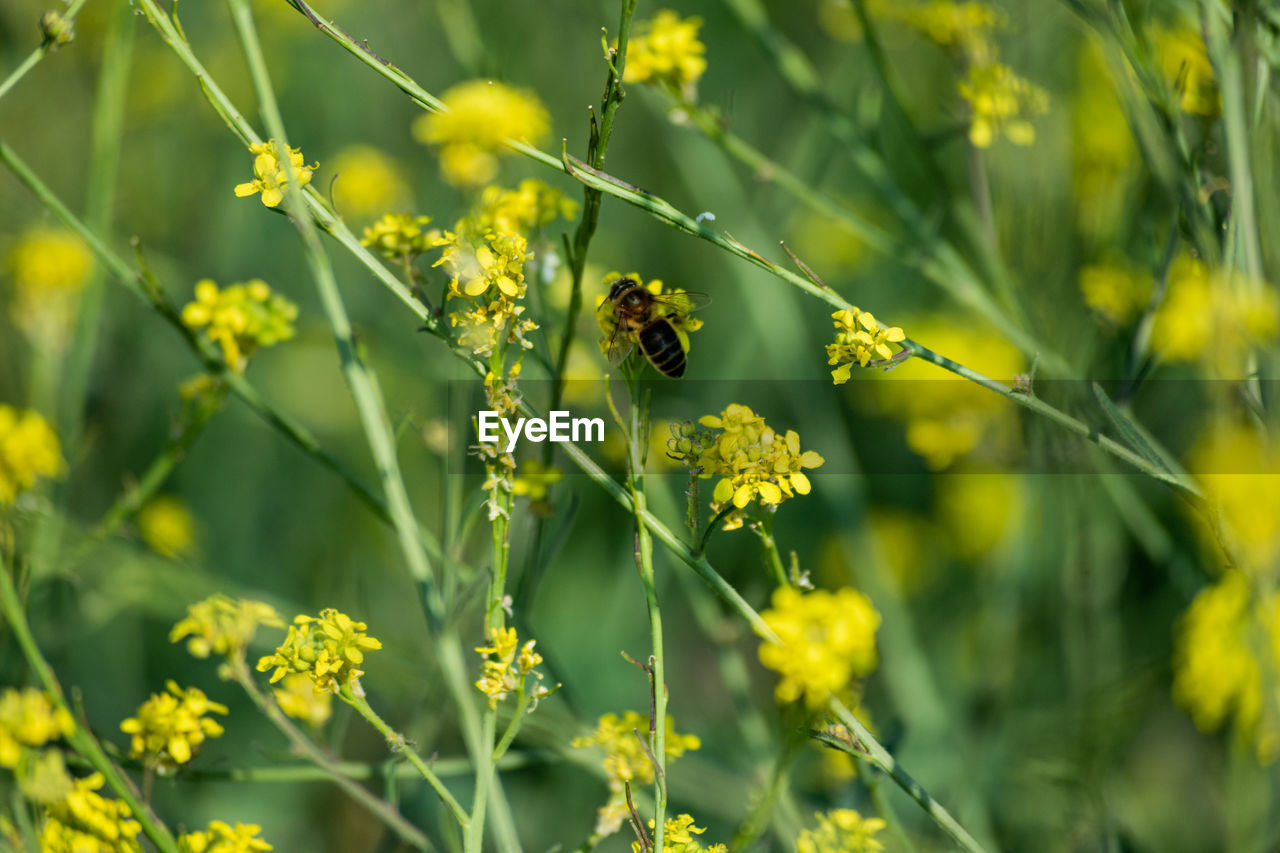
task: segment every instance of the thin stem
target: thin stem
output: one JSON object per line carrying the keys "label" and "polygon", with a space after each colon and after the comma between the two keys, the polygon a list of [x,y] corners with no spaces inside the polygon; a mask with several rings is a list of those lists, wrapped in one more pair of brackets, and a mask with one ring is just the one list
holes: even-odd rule
{"label": "thin stem", "polygon": [[762,517],[755,531],[761,540],[766,565],[775,583],[779,587],[789,586],[790,582],[779,553],[773,533],[775,510],[764,509]]}
{"label": "thin stem", "polygon": [[[144,832],[163,853],[178,853],[177,842],[168,829],[155,814],[126,775],[112,762],[91,732],[77,720],[74,730],[67,737],[68,744],[87,760],[94,770],[102,774],[107,784],[128,806]],[[43,656],[32,634],[8,566],[0,566],[0,608],[28,663],[56,706],[67,713],[73,714],[52,668]]]}
{"label": "thin stem", "polygon": [[[20,64],[0,85],[0,100],[4,97],[25,75],[49,54],[59,47],[55,42],[47,38],[26,57]],[[69,23],[73,22],[76,16],[84,5],[87,0],[73,0],[66,10],[60,13],[62,18]]]}

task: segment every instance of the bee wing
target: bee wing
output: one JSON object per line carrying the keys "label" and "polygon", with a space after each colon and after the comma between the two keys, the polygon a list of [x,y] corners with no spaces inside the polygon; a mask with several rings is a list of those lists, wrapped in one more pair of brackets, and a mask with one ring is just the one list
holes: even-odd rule
{"label": "bee wing", "polygon": [[620,363],[630,354],[633,344],[632,338],[625,325],[616,316],[613,304],[607,298],[597,308],[597,318],[602,329],[612,328],[608,338],[603,347],[606,355],[611,364],[616,365]]}
{"label": "bee wing", "polygon": [[653,297],[654,301],[663,305],[669,306],[682,313],[688,313],[706,306],[711,303],[711,297],[705,293],[697,292],[678,292],[660,294]]}

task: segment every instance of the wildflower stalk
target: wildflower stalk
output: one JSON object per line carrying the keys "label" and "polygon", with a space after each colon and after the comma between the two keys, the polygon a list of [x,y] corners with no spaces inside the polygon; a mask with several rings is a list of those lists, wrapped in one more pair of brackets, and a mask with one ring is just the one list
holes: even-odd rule
{"label": "wildflower stalk", "polygon": [[464,831],[468,828],[469,820],[467,813],[437,775],[410,746],[404,736],[393,729],[376,713],[362,693],[358,693],[347,683],[342,685],[339,697],[354,709],[368,722],[383,735],[393,753],[404,757],[408,762],[428,783],[450,810]]}
{"label": "wildflower stalk", "polygon": [[[0,83],[0,100],[4,97],[25,75],[50,53],[59,46],[54,39],[46,37],[38,47],[34,49],[4,81]],[[72,24],[76,16],[85,4],[86,0],[73,0],[65,11],[59,13],[64,21]]]}
{"label": "wildflower stalk", "polygon": [[754,529],[761,540],[766,566],[776,584],[781,587],[790,585],[790,581],[777,547],[773,532],[776,509],[765,508],[762,512],[762,517],[758,525]]}
{"label": "wildflower stalk", "polygon": [[58,709],[72,715],[76,722],[74,729],[66,738],[68,744],[87,761],[94,770],[101,773],[107,784],[127,805],[145,833],[162,853],[179,853],[176,841],[168,829],[142,798],[130,779],[112,762],[94,736],[71,711],[54,671],[42,654],[33,636],[11,574],[12,566],[11,555],[6,555],[5,565],[0,565],[0,609],[27,661],[39,681]]}
{"label": "wildflower stalk", "polygon": [[363,806],[415,849],[431,850],[431,844],[423,833],[404,818],[391,804],[380,799],[354,780],[351,775],[343,771],[343,765],[330,758],[320,746],[298,729],[273,700],[260,691],[242,655],[237,659],[231,660],[229,669],[233,680],[242,687],[256,707],[288,740],[296,753],[306,758],[327,779],[331,780],[354,800]]}

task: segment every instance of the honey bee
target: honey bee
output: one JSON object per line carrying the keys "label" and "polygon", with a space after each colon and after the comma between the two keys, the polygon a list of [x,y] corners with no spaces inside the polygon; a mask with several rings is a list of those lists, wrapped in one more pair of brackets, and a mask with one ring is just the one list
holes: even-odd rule
{"label": "honey bee", "polygon": [[624,277],[612,282],[608,296],[598,308],[602,328],[613,328],[605,347],[610,363],[616,365],[626,359],[635,344],[656,370],[669,377],[678,378],[685,373],[688,342],[687,334],[682,327],[687,313],[709,304],[711,298],[704,293],[686,292],[654,294],[635,280]]}

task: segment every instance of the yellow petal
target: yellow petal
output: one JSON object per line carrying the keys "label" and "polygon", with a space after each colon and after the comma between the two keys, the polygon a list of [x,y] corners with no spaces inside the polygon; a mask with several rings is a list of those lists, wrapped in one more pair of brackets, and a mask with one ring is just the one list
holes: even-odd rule
{"label": "yellow petal", "polygon": [[237,197],[246,197],[254,194],[260,190],[256,182],[247,182],[236,185],[234,192]]}
{"label": "yellow petal", "polygon": [[284,197],[283,192],[279,189],[274,187],[263,190],[262,195],[262,201],[265,206],[274,208],[280,204]]}
{"label": "yellow petal", "polygon": [[731,481],[726,478],[720,480],[715,487],[713,494],[713,499],[718,503],[724,504],[733,497],[733,489]]}
{"label": "yellow petal", "polygon": [[778,485],[770,482],[762,482],[758,484],[758,489],[761,499],[765,502],[771,504],[777,504],[781,502],[782,498],[782,492]]}
{"label": "yellow petal", "polygon": [[750,502],[753,492],[751,485],[744,484],[735,491],[733,497],[734,506],[740,509],[745,507]]}
{"label": "yellow petal", "polygon": [[790,477],[790,483],[792,487],[798,494],[805,495],[810,493],[811,489],[811,485],[809,479],[801,472],[793,472]]}

